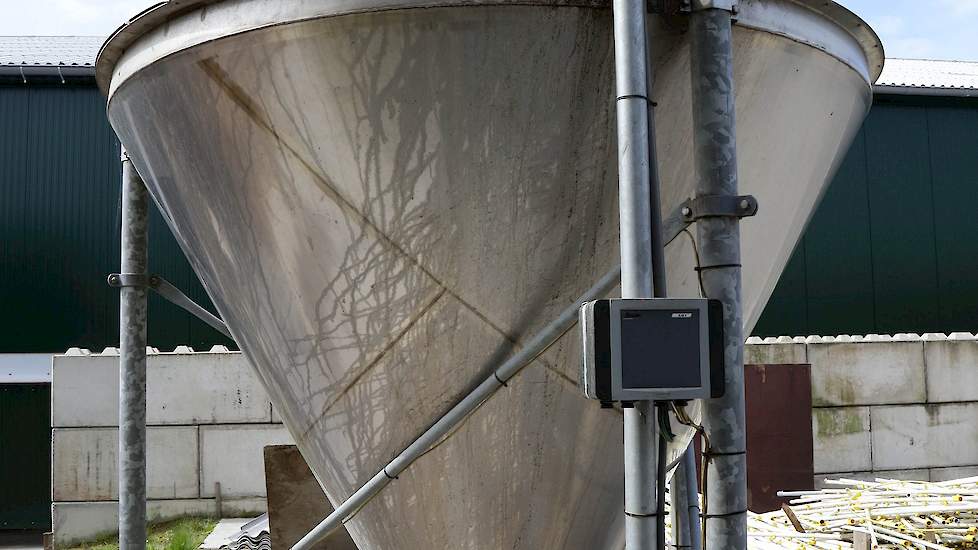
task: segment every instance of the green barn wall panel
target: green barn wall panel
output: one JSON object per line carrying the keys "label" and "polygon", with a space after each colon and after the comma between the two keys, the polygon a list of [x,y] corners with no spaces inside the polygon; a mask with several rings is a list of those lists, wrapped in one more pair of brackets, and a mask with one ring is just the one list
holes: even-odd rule
{"label": "green barn wall panel", "polygon": [[[23,206],[26,202],[28,189],[26,185],[3,185],[0,189],[0,263],[0,304],[7,313],[4,317],[8,319],[20,311],[21,302],[17,299],[29,278],[22,267],[27,265],[27,245],[25,241],[26,211]],[[26,182],[27,164],[27,142],[23,135],[28,124],[29,92],[24,88],[0,88],[0,182]],[[0,331],[10,329],[8,321],[1,321]]]}
{"label": "green barn wall panel", "polygon": [[804,241],[800,241],[785,268],[763,314],[755,326],[754,334],[762,334],[766,336],[787,334],[798,335],[810,333],[807,313],[808,305],[806,283],[807,275],[806,256],[804,252]]}
{"label": "green barn wall panel", "polygon": [[939,281],[939,325],[943,331],[978,331],[978,224],[978,109],[957,107],[936,108],[930,106],[927,112],[930,131],[930,156],[934,201],[936,258]]}
{"label": "green barn wall panel", "polygon": [[902,332],[909,325],[926,332],[940,332],[934,233],[934,215],[931,184],[927,108],[897,105],[878,110],[866,120],[866,164],[869,195],[877,330],[886,333]]}
{"label": "green barn wall panel", "polygon": [[[795,265],[798,254],[805,254],[805,291],[798,289],[798,275],[789,269],[778,285],[753,334],[761,336],[774,335],[978,331],[978,237],[978,100],[925,97],[879,97],[811,222],[789,265]],[[800,332],[794,317],[807,316],[808,326]]]}
{"label": "green barn wall panel", "polygon": [[50,390],[49,384],[19,384],[15,385],[0,385],[0,530],[50,530],[51,524],[50,513],[51,499],[50,476],[51,448]]}
{"label": "green barn wall panel", "polygon": [[[13,314],[0,321],[0,352],[58,352],[74,346],[97,350],[118,344],[118,291],[105,285],[106,274],[119,270],[120,194],[121,171],[118,143],[105,115],[105,99],[91,82],[86,85],[0,86],[0,230],[0,304]],[[205,349],[214,343],[231,344],[226,338],[172,305],[154,296],[150,302],[149,344],[165,351],[181,344]],[[158,212],[151,213],[150,267],[207,307],[214,310]]]}
{"label": "green barn wall panel", "polygon": [[[867,187],[866,158],[866,133],[859,132],[805,233],[804,251],[808,268],[807,289],[807,312],[809,323],[807,334],[850,334],[863,332],[866,327],[874,325],[874,281],[870,224],[870,204]],[[839,315],[838,311],[845,311],[846,315]]]}

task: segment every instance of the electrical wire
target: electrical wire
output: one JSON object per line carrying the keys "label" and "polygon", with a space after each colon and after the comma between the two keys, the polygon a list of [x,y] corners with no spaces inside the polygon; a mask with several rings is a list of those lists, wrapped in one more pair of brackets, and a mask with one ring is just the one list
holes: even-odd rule
{"label": "electrical wire", "polygon": [[695,259],[695,271],[697,275],[700,295],[701,298],[707,298],[702,277],[701,264],[697,243],[695,238],[688,228],[688,227],[682,229],[682,232],[688,236],[690,240]]}
{"label": "electrical wire", "polygon": [[707,534],[705,519],[708,513],[708,471],[712,450],[706,430],[703,426],[694,422],[688,415],[685,410],[685,405],[681,408],[674,402],[670,402],[674,413],[680,423],[692,428],[699,434],[702,439],[701,458],[701,476],[702,504],[701,539],[703,548],[707,548],[706,541]]}

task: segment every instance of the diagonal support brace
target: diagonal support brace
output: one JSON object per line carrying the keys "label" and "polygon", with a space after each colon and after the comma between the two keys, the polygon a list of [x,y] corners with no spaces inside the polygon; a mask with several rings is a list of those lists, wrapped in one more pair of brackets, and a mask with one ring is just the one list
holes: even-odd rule
{"label": "diagonal support brace", "polygon": [[159,275],[149,275],[129,273],[111,273],[107,279],[109,286],[117,288],[132,287],[143,287],[151,289],[168,301],[190,313],[219,332],[234,340],[224,322],[188,297],[181,291]]}

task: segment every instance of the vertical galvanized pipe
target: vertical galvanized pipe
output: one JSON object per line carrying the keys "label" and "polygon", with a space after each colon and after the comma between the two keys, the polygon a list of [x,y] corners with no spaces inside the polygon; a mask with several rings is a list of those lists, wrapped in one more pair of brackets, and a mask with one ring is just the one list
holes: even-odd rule
{"label": "vertical galvanized pipe", "polygon": [[[143,550],[146,546],[146,358],[147,292],[146,286],[122,286],[120,298],[120,340],[119,477],[119,550]],[[147,243],[148,197],[146,188],[124,149],[122,155],[123,180],[122,189],[121,273],[143,275],[148,274]]]}
{"label": "vertical galvanized pipe", "polygon": [[672,536],[673,546],[678,549],[691,549],[690,538],[691,525],[689,518],[689,494],[687,494],[686,473],[684,462],[680,462],[675,471],[671,480],[670,488],[672,523]]}
{"label": "vertical galvanized pipe", "polygon": [[[741,550],[746,548],[746,454],[740,252],[739,220],[735,217],[710,217],[697,220],[697,240],[699,244],[700,274],[706,296],[723,302],[725,335],[726,389],[725,397],[704,401],[704,425],[709,434],[712,447],[708,487],[709,508],[705,519],[707,548],[722,550]],[[690,22],[694,155],[697,182],[696,196],[738,194],[732,46],[731,12],[711,8],[693,11]]]}
{"label": "vertical galvanized pipe", "polygon": [[697,477],[696,459],[694,446],[692,442],[687,448],[682,458],[682,463],[676,472],[682,472],[686,486],[685,490],[687,511],[686,528],[688,532],[690,550],[702,550],[701,520],[700,513],[699,493]]}
{"label": "vertical galvanized pipe", "polygon": [[[662,214],[656,144],[655,119],[653,95],[654,89],[654,54],[651,37],[646,36],[647,82],[647,92],[649,96],[648,121],[648,147],[651,227],[651,247],[653,280],[653,296],[658,297],[668,297],[668,292],[664,250],[665,246],[662,228]],[[695,459],[692,443],[686,450],[682,461],[678,466],[671,485],[670,493],[674,499],[671,513],[673,518],[673,542],[678,547],[688,547],[694,550],[701,550],[698,493],[695,472]],[[665,548],[665,540],[661,532],[664,528],[663,497],[660,491],[657,495],[658,533],[657,537],[660,548]],[[664,472],[660,470],[657,475],[664,476]],[[686,471],[692,471],[690,475],[686,477]],[[691,463],[693,470],[688,470]]]}
{"label": "vertical galvanized pipe", "polygon": [[[645,12],[645,0],[613,0],[613,9],[616,70],[619,188],[620,246],[622,269],[621,282],[623,298],[649,298],[653,296],[652,281],[649,139]],[[657,441],[655,408],[652,402],[639,402],[624,410],[625,502],[626,550],[650,550],[655,547],[656,526],[655,471]]]}
{"label": "vertical galvanized pipe", "polygon": [[675,548],[687,548],[691,550],[702,550],[698,486],[696,476],[695,451],[692,442],[684,453],[671,481],[672,512],[673,518],[672,531]]}

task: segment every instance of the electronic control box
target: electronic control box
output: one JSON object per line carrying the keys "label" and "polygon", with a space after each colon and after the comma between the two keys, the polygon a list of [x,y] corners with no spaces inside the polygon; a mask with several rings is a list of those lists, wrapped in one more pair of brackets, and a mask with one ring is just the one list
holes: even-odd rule
{"label": "electronic control box", "polygon": [[656,298],[600,300],[584,303],[580,311],[580,326],[583,346],[580,382],[586,397],[601,401],[604,406],[616,402],[683,400],[721,397],[724,391],[724,352],[722,305],[718,300]]}

